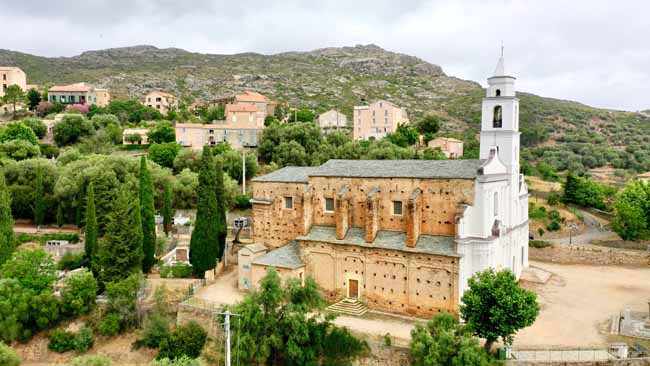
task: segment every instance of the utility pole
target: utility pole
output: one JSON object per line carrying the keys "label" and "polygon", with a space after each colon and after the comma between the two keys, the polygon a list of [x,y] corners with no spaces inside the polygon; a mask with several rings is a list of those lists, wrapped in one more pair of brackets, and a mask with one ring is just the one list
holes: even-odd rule
{"label": "utility pole", "polygon": [[227,309],[224,313],[217,313],[225,316],[224,326],[225,330],[226,340],[226,349],[225,366],[231,366],[231,338],[230,321],[230,317],[233,316],[239,317],[241,315],[232,313]]}
{"label": "utility pole", "polygon": [[245,151],[246,149],[244,145],[243,149],[242,158],[243,162],[242,167],[242,194],[245,195],[246,193],[246,156]]}

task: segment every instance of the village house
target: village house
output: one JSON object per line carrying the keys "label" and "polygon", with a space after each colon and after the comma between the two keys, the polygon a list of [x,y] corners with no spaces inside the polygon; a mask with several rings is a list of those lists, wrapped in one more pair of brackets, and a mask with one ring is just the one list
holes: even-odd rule
{"label": "village house", "polygon": [[422,160],[331,160],[319,167],[287,167],[253,179],[253,241],[267,246],[272,251],[251,261],[250,286],[255,289],[267,268],[275,267],[284,278],[313,277],[329,300],[361,301],[373,309],[425,317],[441,311],[458,312],[459,301],[467,287],[467,281],[475,273],[489,268],[510,270],[519,278],[523,268],[528,267],[528,190],[519,166],[518,100],[515,95],[514,77],[506,75],[501,57],[494,75],[488,79],[487,95],[483,100],[479,159],[430,161]]}
{"label": "village house", "polygon": [[154,90],[145,95],[144,100],[144,105],[153,108],[157,110],[163,114],[167,114],[169,111],[178,107],[178,101],[176,97],[172,94],[162,91]]}
{"label": "village house", "polygon": [[123,130],[123,145],[144,144],[148,144],[148,138],[149,128],[127,128]]}
{"label": "village house", "polygon": [[255,105],[247,104],[226,104],[225,109],[226,124],[230,126],[244,126],[260,128],[264,128],[264,120],[266,116],[262,113],[260,113]]}
{"label": "village house", "polygon": [[439,147],[441,151],[448,159],[455,159],[459,158],[463,156],[463,141],[457,139],[444,137],[439,137],[428,142],[428,147],[434,149]]}
{"label": "village house", "polygon": [[368,140],[372,139],[379,140],[386,136],[389,133],[395,132],[400,124],[404,124],[409,122],[406,110],[388,101],[381,100],[369,105],[359,106],[354,106],[353,117],[353,140]]}
{"label": "village house", "polygon": [[110,93],[105,89],[99,89],[87,83],[82,82],[68,85],[54,86],[48,89],[48,100],[52,103],[72,104],[91,105],[95,105],[102,107],[108,105],[110,98]]}
{"label": "village house", "polygon": [[16,67],[0,66],[0,98],[4,96],[7,88],[12,85],[16,85],[20,87],[23,91],[27,91],[26,75],[20,68]]}
{"label": "village house", "polygon": [[270,100],[265,96],[261,94],[256,92],[247,91],[243,93],[235,96],[235,104],[251,105],[255,107],[259,115],[262,116],[262,120],[267,116],[274,114],[276,103]]}
{"label": "village house", "polygon": [[257,146],[259,135],[262,129],[256,127],[254,122],[249,126],[247,121],[239,122],[239,121],[234,124],[222,123],[203,124],[189,123],[176,123],[175,127],[176,137],[176,141],[179,145],[197,150],[202,149],[204,145],[215,145],[219,143],[228,142],[233,148],[238,149],[245,147],[253,147]]}
{"label": "village house", "polygon": [[323,134],[327,134],[331,132],[340,131],[347,132],[347,116],[344,114],[334,109],[333,109],[319,115],[317,120]]}

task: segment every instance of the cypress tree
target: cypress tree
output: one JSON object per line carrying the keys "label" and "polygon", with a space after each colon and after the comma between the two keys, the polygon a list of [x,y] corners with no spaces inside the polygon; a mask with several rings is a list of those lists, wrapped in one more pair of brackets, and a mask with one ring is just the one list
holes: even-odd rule
{"label": "cypress tree", "polygon": [[142,226],[142,232],[143,238],[142,245],[144,257],[142,263],[144,273],[148,273],[153,265],[156,245],[155,220],[155,212],[153,190],[153,181],[147,165],[146,157],[142,155],[140,167],[140,180],[139,184],[140,192],[140,207]]}
{"label": "cypress tree", "polygon": [[15,248],[14,244],[13,221],[11,210],[11,198],[5,183],[4,172],[0,171],[0,265],[4,264],[11,256]]}
{"label": "cypress tree", "polygon": [[190,243],[190,263],[192,264],[195,275],[203,277],[205,271],[214,268],[216,265],[218,250],[218,240],[219,234],[217,224],[216,174],[213,157],[209,148],[204,147],[202,153],[199,169],[199,180],[197,210],[194,230],[193,230]]}
{"label": "cypress tree", "polygon": [[225,196],[225,192],[223,170],[223,163],[221,159],[217,158],[215,170],[216,172],[216,202],[217,206],[216,219],[217,217],[216,223],[218,234],[218,239],[217,258],[221,259],[224,253],[227,233],[226,211]]}
{"label": "cypress tree", "polygon": [[92,182],[88,185],[87,192],[87,197],[85,217],[85,253],[88,263],[92,263],[94,257],[97,253],[97,244],[98,226],[96,217],[96,213],[94,197],[94,187]]}
{"label": "cypress tree", "polygon": [[173,201],[171,188],[170,184],[167,180],[164,186],[164,198],[162,214],[163,218],[163,226],[165,234],[168,236],[172,229],[173,209]]}
{"label": "cypress tree", "polygon": [[108,217],[105,237],[100,243],[95,262],[95,271],[98,275],[98,281],[102,287],[107,283],[119,281],[126,278],[130,275],[140,271],[142,267],[143,252],[142,245],[142,227],[138,197],[130,197],[123,187],[118,193],[111,212]]}
{"label": "cypress tree", "polygon": [[64,217],[63,210],[61,205],[60,203],[57,207],[56,218],[57,225],[58,227],[62,227],[64,223]]}
{"label": "cypress tree", "polygon": [[36,176],[34,196],[34,207],[33,205],[34,222],[36,226],[40,226],[44,224],[46,209],[46,205],[44,199],[44,191],[42,171],[39,166],[37,170]]}

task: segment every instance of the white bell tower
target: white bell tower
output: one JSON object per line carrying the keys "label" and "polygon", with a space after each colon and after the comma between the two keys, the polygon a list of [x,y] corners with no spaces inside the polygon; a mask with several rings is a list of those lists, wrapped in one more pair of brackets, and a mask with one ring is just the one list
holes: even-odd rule
{"label": "white bell tower", "polygon": [[515,94],[514,82],[516,78],[505,73],[503,49],[493,76],[488,79],[487,95],[482,102],[482,117],[480,139],[480,159],[488,159],[491,147],[497,147],[499,159],[508,168],[508,172],[517,181],[519,173],[519,160],[520,134],[518,130],[519,124],[519,102]]}

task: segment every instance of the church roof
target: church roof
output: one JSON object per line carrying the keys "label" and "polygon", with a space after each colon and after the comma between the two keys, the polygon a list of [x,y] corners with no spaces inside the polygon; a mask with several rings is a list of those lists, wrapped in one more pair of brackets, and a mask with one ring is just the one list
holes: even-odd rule
{"label": "church roof", "polygon": [[455,250],[454,237],[448,236],[420,235],[414,248],[406,246],[406,233],[402,232],[386,231],[378,231],[375,240],[371,243],[365,242],[365,229],[361,228],[353,227],[349,229],[344,239],[340,240],[336,239],[336,228],[332,226],[318,226],[314,225],[307,235],[298,237],[297,240],[312,241],[346,245],[354,245],[363,247],[394,250],[417,253],[422,253],[449,256],[459,256]]}
{"label": "church roof", "polygon": [[293,183],[308,183],[308,176],[318,168],[316,167],[300,167],[288,166],[265,175],[257,177],[252,180],[255,182],[270,182]]}
{"label": "church roof", "polygon": [[284,246],[274,250],[254,260],[252,264],[283,268],[296,269],[304,266],[304,262],[300,258],[300,249],[298,243],[293,241]]}
{"label": "church roof", "polygon": [[336,177],[390,178],[418,178],[425,179],[429,178],[448,179],[473,179],[477,177],[479,168],[481,164],[480,160],[474,159],[466,160],[330,160],[308,175],[313,176]]}
{"label": "church roof", "polygon": [[501,56],[498,61],[497,65],[495,69],[494,76],[506,76],[505,71],[504,59],[503,56]]}

